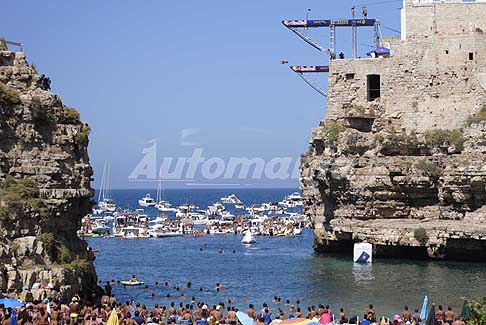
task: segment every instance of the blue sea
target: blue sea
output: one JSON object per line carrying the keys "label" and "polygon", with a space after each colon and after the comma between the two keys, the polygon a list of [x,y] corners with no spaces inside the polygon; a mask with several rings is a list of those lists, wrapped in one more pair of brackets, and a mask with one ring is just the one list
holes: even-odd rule
{"label": "blue sea", "polygon": [[[313,239],[311,230],[306,230],[301,237],[257,237],[257,243],[251,246],[243,246],[238,235],[194,237],[156,238],[133,240],[123,240],[112,238],[88,238],[89,245],[99,250],[95,263],[99,279],[103,284],[107,281],[129,280],[133,274],[149,287],[126,287],[115,285],[113,291],[121,302],[133,299],[152,308],[153,304],[190,303],[192,297],[212,305],[224,301],[244,309],[248,303],[253,303],[258,307],[265,302],[274,308],[279,308],[272,303],[274,295],[282,298],[281,308],[289,308],[283,305],[287,299],[297,307],[297,299],[303,309],[312,304],[329,304],[335,312],[343,306],[348,315],[361,315],[366,312],[368,304],[373,303],[379,315],[390,315],[401,312],[405,303],[412,309],[421,307],[424,295],[428,295],[429,301],[446,306],[450,305],[459,313],[463,297],[486,296],[486,263],[478,264],[461,262],[415,261],[399,259],[374,259],[373,265],[355,265],[350,255],[341,257],[317,255],[312,250]],[[193,203],[203,208],[217,201],[220,197],[234,193],[247,205],[265,202],[276,202],[298,189],[201,189],[187,190],[165,190],[164,197],[173,204]],[[137,200],[151,191],[145,190],[112,190],[111,197],[121,208],[138,208]],[[218,293],[215,289],[216,283],[222,284],[225,288]],[[156,210],[146,210],[153,216],[157,215]],[[192,282],[192,288],[187,288],[187,282]],[[164,282],[170,282],[170,287],[165,287]],[[155,189],[150,192],[155,197]],[[173,288],[179,286],[179,291]]]}

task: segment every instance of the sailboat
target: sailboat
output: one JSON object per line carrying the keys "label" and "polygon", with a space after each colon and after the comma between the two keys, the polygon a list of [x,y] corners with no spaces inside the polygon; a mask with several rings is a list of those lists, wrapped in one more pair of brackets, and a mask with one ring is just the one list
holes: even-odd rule
{"label": "sailboat", "polygon": [[155,208],[162,212],[176,212],[177,210],[176,208],[172,207],[172,205],[167,201],[163,200],[163,198],[162,179],[160,177],[157,190],[157,194]]}
{"label": "sailboat", "polygon": [[98,197],[98,207],[97,211],[106,212],[104,211],[113,212],[116,210],[116,206],[113,200],[108,197],[108,186],[109,180],[110,168],[109,164],[105,161],[100,188],[100,189]]}

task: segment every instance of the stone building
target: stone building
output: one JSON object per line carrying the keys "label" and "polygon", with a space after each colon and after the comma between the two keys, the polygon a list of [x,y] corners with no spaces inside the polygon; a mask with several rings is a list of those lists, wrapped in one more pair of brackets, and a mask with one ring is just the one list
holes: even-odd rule
{"label": "stone building", "polygon": [[321,252],[340,251],[351,252],[352,242],[371,241],[378,255],[407,255],[417,257],[439,257],[461,259],[486,259],[486,164],[486,37],[486,1],[463,2],[459,1],[404,0],[401,16],[401,37],[382,37],[382,45],[390,50],[390,54],[367,58],[332,60],[329,66],[327,116],[312,133],[309,151],[302,156],[301,173],[301,184],[304,194],[306,213],[313,219],[315,230],[315,248]]}

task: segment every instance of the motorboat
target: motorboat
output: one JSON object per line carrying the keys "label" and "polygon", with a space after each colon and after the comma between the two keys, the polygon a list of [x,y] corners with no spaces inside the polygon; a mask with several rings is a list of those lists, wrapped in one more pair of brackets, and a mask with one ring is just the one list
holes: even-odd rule
{"label": "motorboat", "polygon": [[242,203],[240,199],[234,194],[231,194],[231,195],[224,197],[220,198],[221,203],[226,204],[240,204]]}
{"label": "motorboat", "polygon": [[151,197],[149,193],[147,193],[144,197],[138,200],[139,205],[145,207],[154,207],[156,204],[155,200]]}

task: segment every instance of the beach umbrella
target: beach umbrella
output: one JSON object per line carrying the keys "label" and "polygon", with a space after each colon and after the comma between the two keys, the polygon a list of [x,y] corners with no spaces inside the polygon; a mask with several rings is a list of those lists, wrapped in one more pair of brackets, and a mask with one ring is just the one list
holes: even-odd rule
{"label": "beach umbrella", "polygon": [[106,324],[107,325],[118,325],[118,316],[116,310],[112,310],[110,314],[109,318]]}
{"label": "beach umbrella", "polygon": [[255,321],[245,313],[240,311],[239,311],[236,313],[238,318],[242,325],[254,325],[255,323]]}
{"label": "beach umbrella", "polygon": [[13,310],[12,313],[10,320],[10,321],[9,325],[17,325],[17,315],[15,310]]}
{"label": "beach umbrella", "polygon": [[462,320],[468,320],[470,317],[470,311],[471,313],[470,307],[467,300],[465,300],[463,304],[463,305],[460,316]]}
{"label": "beach umbrella", "polygon": [[313,321],[309,319],[303,318],[290,318],[288,319],[283,321],[278,324],[283,325],[318,325],[318,323]]}
{"label": "beach umbrella", "polygon": [[427,318],[426,325],[436,325],[437,321],[435,315],[435,304],[432,304],[432,306],[430,310],[429,314]]}
{"label": "beach umbrella", "polygon": [[2,304],[6,307],[4,308],[14,308],[24,306],[24,303],[21,301],[11,298],[2,298],[4,299],[0,299],[0,304]]}
{"label": "beach umbrella", "polygon": [[420,315],[420,317],[422,320],[426,320],[428,315],[427,310],[428,312],[428,296],[426,295],[425,294],[422,307]]}

